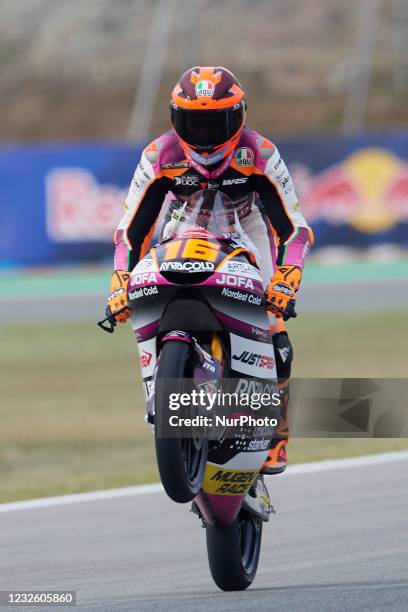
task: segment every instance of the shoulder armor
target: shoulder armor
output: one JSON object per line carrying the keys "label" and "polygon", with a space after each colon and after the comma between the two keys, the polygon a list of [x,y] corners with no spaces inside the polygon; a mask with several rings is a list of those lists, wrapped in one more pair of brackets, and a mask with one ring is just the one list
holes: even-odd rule
{"label": "shoulder armor", "polygon": [[261,159],[265,161],[269,159],[273,154],[276,148],[274,144],[269,140],[261,136],[256,139],[257,150]]}

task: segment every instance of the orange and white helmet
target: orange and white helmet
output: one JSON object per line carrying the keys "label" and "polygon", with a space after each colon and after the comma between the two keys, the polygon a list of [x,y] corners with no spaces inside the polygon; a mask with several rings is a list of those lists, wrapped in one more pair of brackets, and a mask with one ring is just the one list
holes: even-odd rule
{"label": "orange and white helmet", "polygon": [[246,104],[245,93],[235,76],[228,70],[222,67],[195,67],[186,71],[172,91],[170,107],[172,125],[187,156],[202,165],[208,166],[216,163],[229,155],[237,145],[246,117]]}

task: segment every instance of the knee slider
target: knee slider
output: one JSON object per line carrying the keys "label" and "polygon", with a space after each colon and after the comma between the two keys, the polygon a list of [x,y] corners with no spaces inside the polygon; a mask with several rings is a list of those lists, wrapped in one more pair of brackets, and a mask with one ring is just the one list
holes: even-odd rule
{"label": "knee slider", "polygon": [[275,356],[278,379],[286,379],[290,377],[291,371],[291,366],[293,359],[293,349],[287,333],[285,331],[274,334],[272,338],[274,347]]}

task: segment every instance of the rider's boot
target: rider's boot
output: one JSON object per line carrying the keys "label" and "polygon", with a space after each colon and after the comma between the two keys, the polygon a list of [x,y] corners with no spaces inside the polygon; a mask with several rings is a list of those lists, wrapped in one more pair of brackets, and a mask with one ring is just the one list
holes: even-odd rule
{"label": "rider's boot", "polygon": [[293,358],[293,349],[287,333],[284,326],[282,319],[276,319],[274,324],[275,328],[271,327],[275,355],[278,380],[278,387],[280,395],[280,418],[277,430],[277,434],[271,441],[269,446],[268,455],[261,469],[261,473],[270,475],[282,473],[286,469],[287,461],[287,454],[286,449],[289,435],[288,418],[289,388],[289,380],[291,372],[291,365]]}
{"label": "rider's boot", "polygon": [[285,471],[287,464],[287,457],[286,446],[288,442],[288,438],[280,439],[282,438],[273,438],[271,441],[267,457],[261,469],[261,474],[268,475],[272,475],[279,474]]}
{"label": "rider's boot", "polygon": [[287,461],[287,453],[286,449],[289,438],[289,429],[287,417],[288,404],[289,400],[289,379],[281,382],[278,386],[281,402],[281,414],[278,425],[276,437],[272,438],[269,447],[267,457],[261,469],[261,473],[269,475],[280,474],[286,469]]}

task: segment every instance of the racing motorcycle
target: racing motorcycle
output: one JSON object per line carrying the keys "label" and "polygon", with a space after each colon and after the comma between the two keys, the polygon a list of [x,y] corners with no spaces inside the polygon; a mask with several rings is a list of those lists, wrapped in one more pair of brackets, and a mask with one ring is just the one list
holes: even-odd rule
{"label": "racing motorcycle", "polygon": [[[206,189],[196,192],[186,200],[174,199],[162,224],[158,241],[132,271],[128,287],[132,327],[137,341],[147,409],[146,420],[154,427],[157,462],[162,483],[171,500],[182,503],[192,502],[191,510],[200,518],[205,529],[210,570],[215,583],[223,590],[244,590],[255,578],[260,552],[263,522],[268,522],[272,509],[267,489],[259,472],[266,457],[276,420],[271,417],[269,427],[245,422],[242,405],[230,407],[226,421],[220,416],[220,426],[214,426],[214,407],[185,405],[183,427],[169,426],[174,421],[182,420],[172,403],[174,398],[191,397],[194,390],[204,392],[204,397],[221,398],[221,391],[235,392],[237,397],[266,393],[271,397],[276,389],[276,368],[274,351],[264,299],[264,288],[256,257],[256,249],[242,228],[233,204],[226,195],[217,190]],[[107,331],[114,331],[115,319],[110,315],[98,324]],[[269,407],[270,414],[277,417],[280,409]]]}

